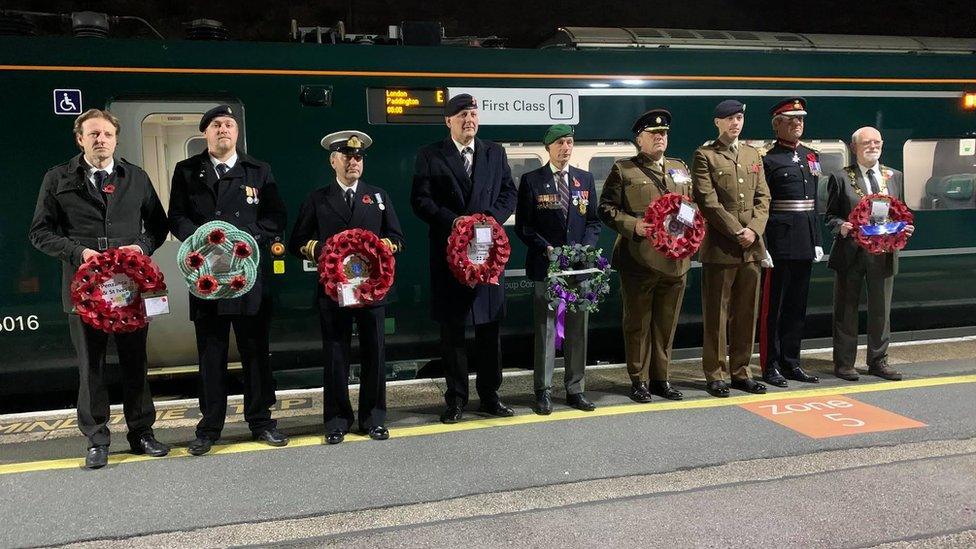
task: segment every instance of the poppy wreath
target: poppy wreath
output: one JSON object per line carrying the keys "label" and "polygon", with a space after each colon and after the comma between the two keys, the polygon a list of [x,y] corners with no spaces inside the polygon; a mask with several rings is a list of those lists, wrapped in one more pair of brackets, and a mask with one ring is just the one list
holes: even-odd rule
{"label": "poppy wreath", "polygon": [[[228,223],[220,221],[211,221],[201,226],[188,238],[181,245],[177,255],[179,267],[186,281],[190,293],[199,298],[209,300],[235,298],[242,296],[252,289],[257,277],[260,255],[256,242],[250,234]],[[219,250],[229,256],[230,267],[224,272],[214,272],[211,262],[206,258]]]}
{"label": "poppy wreath", "polygon": [[[132,332],[146,326],[148,321],[143,307],[142,294],[166,290],[163,274],[149,256],[137,251],[123,250],[114,248],[105,251],[83,263],[72,278],[69,288],[71,302],[82,321],[92,327],[107,333],[121,333]],[[129,303],[121,306],[112,305],[103,294],[103,284],[117,275],[122,275],[129,278],[135,285],[137,290]]]}
{"label": "poppy wreath", "polygon": [[[580,244],[574,244],[556,247],[548,253],[549,265],[547,272],[547,290],[545,295],[549,309],[556,311],[555,326],[555,344],[557,349],[561,349],[565,334],[565,316],[567,310],[574,312],[594,312],[598,310],[600,302],[610,291],[609,279],[610,273],[610,262],[602,255],[602,249]],[[599,271],[578,279],[573,275],[562,275],[565,271],[595,269]]]}
{"label": "poppy wreath", "polygon": [[[849,233],[857,244],[872,254],[880,254],[903,249],[907,243],[909,235],[904,231],[904,227],[914,223],[914,216],[904,203],[896,198],[881,194],[874,194],[863,197],[849,215],[847,220],[854,226]],[[889,200],[889,217],[891,221],[882,227],[887,230],[874,234],[869,228],[866,233],[865,228],[878,227],[870,222],[873,200]]]}
{"label": "poppy wreath", "polygon": [[[448,239],[446,252],[448,264],[452,273],[459,282],[473,288],[479,284],[498,284],[511,253],[511,249],[509,239],[503,227],[491,216],[479,213],[468,216],[457,222]],[[491,227],[493,241],[487,260],[482,264],[476,264],[471,261],[468,255],[468,248],[475,237],[475,224],[486,223]]]}
{"label": "poppy wreath", "polygon": [[[675,260],[684,259],[694,254],[699,248],[705,235],[705,221],[700,211],[695,208],[694,225],[688,226],[675,220],[683,200],[691,204],[688,198],[675,193],[667,193],[656,199],[649,204],[645,212],[644,221],[650,226],[645,235],[654,248],[670,259]],[[683,232],[677,234],[669,230],[669,226],[676,224],[683,228]]]}
{"label": "poppy wreath", "polygon": [[348,229],[332,236],[325,242],[319,257],[318,264],[319,280],[326,294],[332,299],[338,302],[338,286],[349,281],[346,271],[345,260],[352,255],[359,255],[369,266],[369,277],[354,290],[355,296],[359,302],[358,306],[365,306],[383,299],[393,285],[395,270],[395,261],[392,251],[373,232],[362,229]]}

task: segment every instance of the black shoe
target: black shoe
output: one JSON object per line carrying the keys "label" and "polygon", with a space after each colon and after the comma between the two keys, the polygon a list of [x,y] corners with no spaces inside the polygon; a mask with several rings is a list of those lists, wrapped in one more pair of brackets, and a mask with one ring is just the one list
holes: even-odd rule
{"label": "black shoe", "polygon": [[130,446],[132,453],[138,455],[147,454],[153,457],[161,457],[167,455],[170,450],[170,446],[157,441],[151,433],[142,435],[135,443],[130,442]]}
{"label": "black shoe", "polygon": [[859,375],[855,368],[851,367],[843,367],[839,368],[835,366],[834,371],[834,375],[839,378],[844,380],[851,381],[859,381]]}
{"label": "black shoe", "polygon": [[733,379],[731,383],[732,388],[747,392],[754,394],[765,394],[767,390],[766,386],[754,380],[750,379],[739,380]]}
{"label": "black shoe", "polygon": [[550,415],[552,412],[553,406],[551,394],[551,390],[549,389],[535,391],[536,397],[536,401],[532,411],[539,415]]}
{"label": "black shoe", "polygon": [[514,416],[514,411],[504,404],[497,400],[496,402],[489,404],[482,403],[479,409],[480,412],[499,417],[510,417]]}
{"label": "black shoe", "polygon": [[280,447],[286,446],[289,441],[288,437],[281,432],[276,428],[270,428],[272,429],[267,429],[258,433],[253,434],[253,440],[260,440],[271,446]]}
{"label": "black shoe", "polygon": [[726,383],[720,379],[716,381],[708,382],[706,387],[706,391],[711,395],[715,397],[724,398],[729,396],[729,389]]}
{"label": "black shoe", "polygon": [[783,370],[783,374],[786,378],[797,381],[807,383],[820,383],[820,379],[818,377],[807,374],[801,367],[797,367],[793,368],[786,368]]}
{"label": "black shoe", "polygon": [[447,424],[451,424],[458,423],[462,418],[462,408],[455,406],[448,406],[445,410],[440,417],[441,422]]}
{"label": "black shoe", "polygon": [[214,440],[207,437],[198,437],[188,445],[188,451],[191,455],[198,456],[203,455],[209,452],[213,446]]}
{"label": "black shoe", "polygon": [[768,367],[763,374],[762,378],[767,383],[771,385],[783,388],[788,387],[787,375],[786,378],[776,367]]}
{"label": "black shoe", "polygon": [[334,445],[343,442],[344,438],[345,432],[341,430],[335,430],[327,433],[326,440],[327,444]]}
{"label": "black shoe", "polygon": [[640,403],[647,403],[652,401],[652,397],[645,384],[642,382],[636,380],[632,380],[632,388],[629,396],[631,400]]}
{"label": "black shoe", "polygon": [[381,425],[376,426],[372,427],[368,430],[368,435],[371,439],[376,440],[387,440],[389,437],[389,430]]}
{"label": "black shoe", "polygon": [[579,410],[588,412],[596,410],[596,405],[586,397],[584,393],[579,393],[567,395],[566,402],[571,407]]}
{"label": "black shoe", "polygon": [[649,382],[649,392],[669,400],[682,400],[683,396],[682,392],[676,389],[667,381],[652,381]]}
{"label": "black shoe", "polygon": [[108,446],[94,446],[89,448],[85,459],[85,467],[89,469],[98,469],[107,465],[108,457]]}

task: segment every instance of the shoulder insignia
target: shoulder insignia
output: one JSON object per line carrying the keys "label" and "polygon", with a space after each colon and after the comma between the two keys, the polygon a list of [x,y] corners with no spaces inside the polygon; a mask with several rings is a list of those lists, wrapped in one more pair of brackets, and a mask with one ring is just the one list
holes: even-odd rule
{"label": "shoulder insignia", "polygon": [[809,144],[804,142],[800,141],[800,145],[813,152],[820,155],[820,151]]}

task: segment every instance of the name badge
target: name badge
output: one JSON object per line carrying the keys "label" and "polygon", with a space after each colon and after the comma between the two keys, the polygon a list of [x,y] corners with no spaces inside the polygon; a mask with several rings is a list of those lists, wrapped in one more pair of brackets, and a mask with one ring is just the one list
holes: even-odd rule
{"label": "name badge", "polygon": [[357,305],[360,303],[355,294],[355,290],[358,286],[358,284],[350,283],[340,283],[338,286],[339,307],[347,307]]}
{"label": "name badge", "polygon": [[170,313],[168,297],[167,293],[157,293],[155,294],[145,294],[142,296],[143,300],[143,305],[146,316],[151,318],[157,316]]}

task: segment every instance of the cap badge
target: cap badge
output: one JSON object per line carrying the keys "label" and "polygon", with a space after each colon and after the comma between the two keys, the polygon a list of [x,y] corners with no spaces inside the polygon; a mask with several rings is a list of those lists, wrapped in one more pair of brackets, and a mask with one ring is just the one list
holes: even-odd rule
{"label": "cap badge", "polygon": [[802,106],[800,102],[799,101],[795,101],[793,105],[793,108],[796,110],[801,110],[802,108]]}
{"label": "cap badge", "polygon": [[357,148],[357,149],[362,147],[362,143],[358,138],[357,136],[353,136],[348,139],[347,144],[348,148]]}
{"label": "cap badge", "polygon": [[227,113],[229,114],[233,114],[233,113],[232,109],[228,106],[226,109]]}
{"label": "cap badge", "polygon": [[655,123],[660,124],[662,123],[662,121],[661,117],[656,117],[655,119]]}

